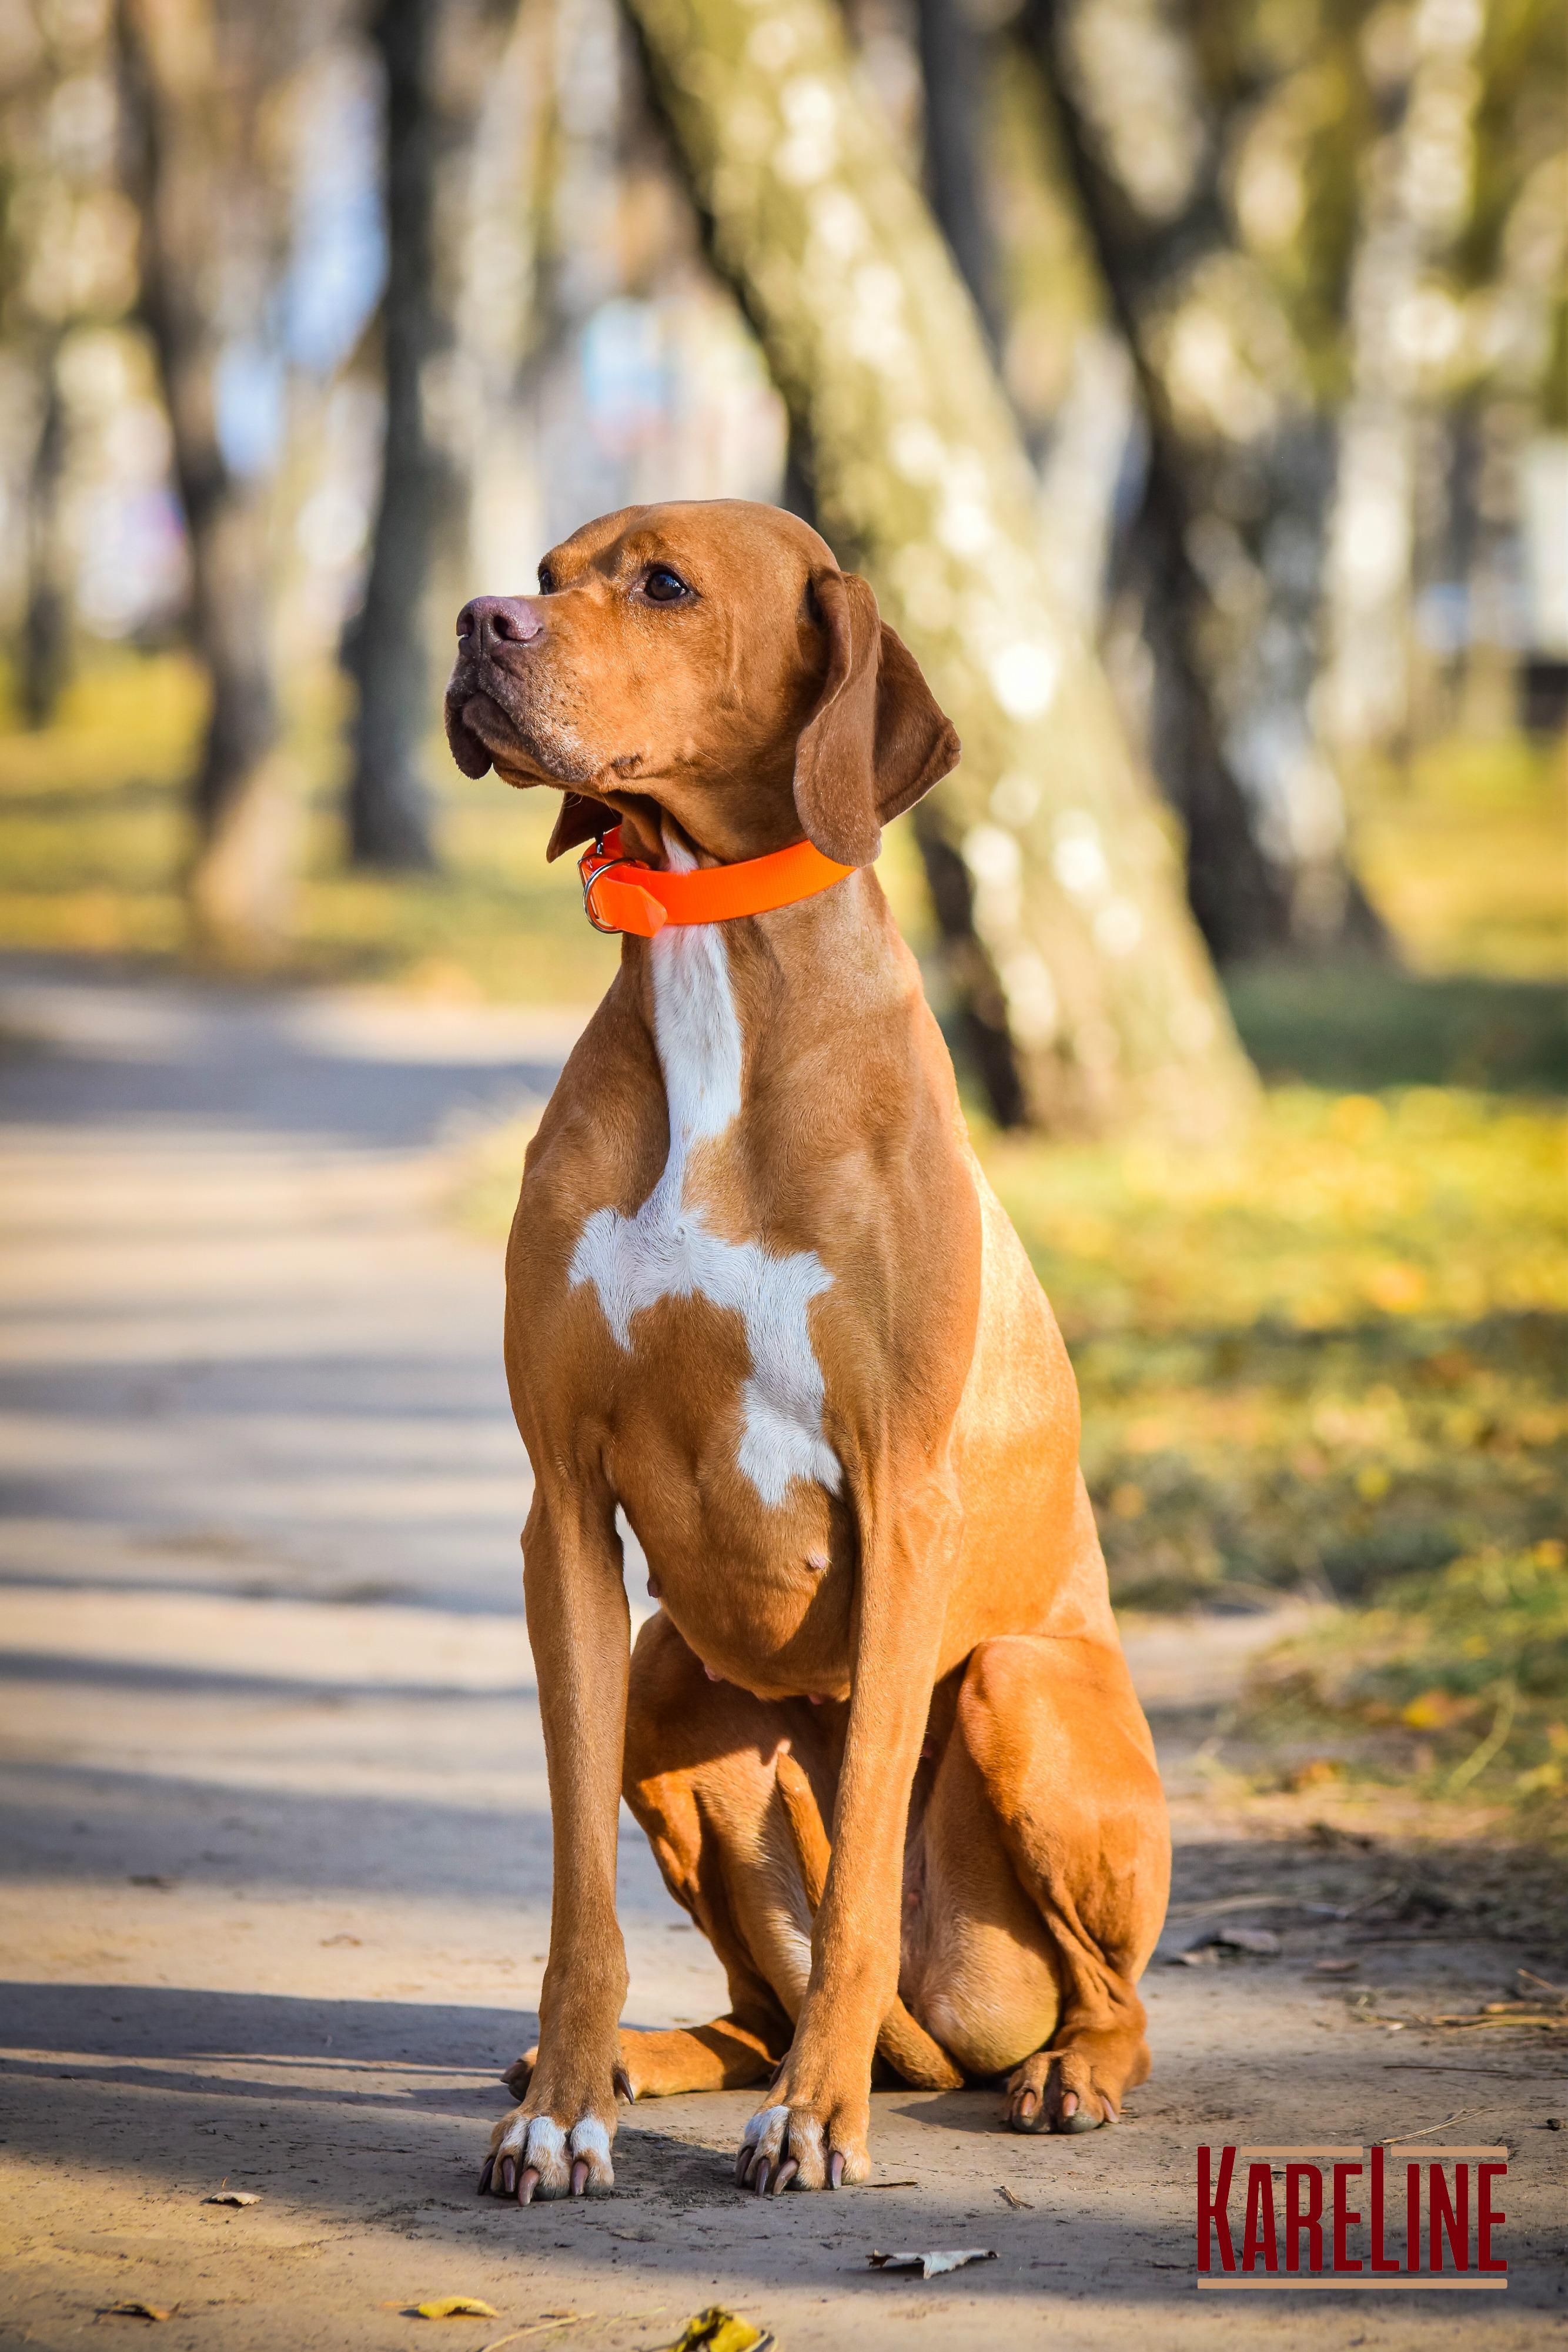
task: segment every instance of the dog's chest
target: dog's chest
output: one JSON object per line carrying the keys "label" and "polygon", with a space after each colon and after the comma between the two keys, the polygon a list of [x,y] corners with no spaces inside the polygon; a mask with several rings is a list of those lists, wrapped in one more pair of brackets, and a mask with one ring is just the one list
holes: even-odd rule
{"label": "dog's chest", "polygon": [[756,1240],[728,1238],[715,1231],[702,1202],[699,1178],[721,1152],[742,1111],[744,1043],[722,928],[711,926],[669,927],[650,943],[657,1045],[668,1107],[669,1156],[653,1192],[631,1217],[603,1206],[588,1216],[570,1265],[570,1284],[593,1287],[617,1346],[632,1357],[649,1344],[638,1316],[661,1299],[699,1298],[740,1318],[749,1363],[741,1391],[737,1457],[738,1467],[765,1506],[781,1506],[796,1480],[815,1482],[836,1495],[841,1483],[841,1466],[823,1433],[824,1380],[810,1331],[810,1303],[831,1286],[832,1277],[813,1251],[772,1253]]}

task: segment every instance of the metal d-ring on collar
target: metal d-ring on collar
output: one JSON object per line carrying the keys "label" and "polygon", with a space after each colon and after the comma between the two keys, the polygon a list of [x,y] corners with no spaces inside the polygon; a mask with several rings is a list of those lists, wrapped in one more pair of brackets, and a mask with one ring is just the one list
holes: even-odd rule
{"label": "metal d-ring on collar", "polygon": [[588,870],[590,860],[586,858],[580,862],[580,876],[583,895],[584,912],[592,928],[604,936],[622,936],[619,927],[601,921],[594,912],[591,897],[594,887],[604,875],[613,872],[617,866],[637,862],[626,855],[606,858],[605,854],[605,830],[601,830],[594,837],[593,860],[592,870]]}

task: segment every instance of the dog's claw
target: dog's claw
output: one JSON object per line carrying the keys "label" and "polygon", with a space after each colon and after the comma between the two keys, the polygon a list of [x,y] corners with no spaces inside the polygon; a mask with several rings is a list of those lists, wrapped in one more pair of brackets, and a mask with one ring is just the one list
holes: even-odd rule
{"label": "dog's claw", "polygon": [[617,2096],[623,2099],[629,2104],[635,2103],[636,2095],[625,2068],[618,2064],[612,2071],[612,2086]]}
{"label": "dog's claw", "polygon": [[751,2185],[758,2198],[766,2193],[770,2168],[768,2160],[764,2158],[759,2162],[751,2180]]}
{"label": "dog's claw", "polygon": [[570,2168],[570,2193],[574,2198],[580,2198],[586,2193],[591,2167],[585,2158],[577,2158]]}
{"label": "dog's claw", "polygon": [[743,2142],[737,2158],[734,2176],[737,2186],[745,2186],[749,2169],[754,2158],[754,2149],[750,2143]]}
{"label": "dog's claw", "polygon": [[777,2196],[786,2190],[800,2169],[797,2160],[791,2157],[787,2158],[781,2166],[773,2185],[772,2195]]}
{"label": "dog's claw", "polygon": [[489,2192],[493,2175],[495,2159],[493,2156],[486,2158],[480,2176],[476,2192],[481,2198]]}
{"label": "dog's claw", "polygon": [[517,2181],[516,2197],[519,2205],[531,2205],[540,2177],[538,2170],[531,2166],[527,2166]]}
{"label": "dog's claw", "polygon": [[841,2186],[845,2169],[845,2157],[841,2151],[833,2151],[830,2158],[828,2177],[830,2188],[836,2190]]}
{"label": "dog's claw", "polygon": [[513,2195],[517,2182],[517,2168],[513,2159],[509,2157],[503,2159],[501,2169],[502,2192],[508,2197]]}

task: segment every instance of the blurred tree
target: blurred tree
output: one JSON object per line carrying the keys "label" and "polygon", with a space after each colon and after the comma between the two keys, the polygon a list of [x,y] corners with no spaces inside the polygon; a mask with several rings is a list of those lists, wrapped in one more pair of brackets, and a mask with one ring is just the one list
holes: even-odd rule
{"label": "blurred tree", "polygon": [[1236,117],[1256,101],[1256,82],[1229,49],[1228,110],[1216,104],[1213,76],[1185,20],[1151,0],[1030,0],[1026,21],[1051,85],[1065,156],[1116,318],[1135,361],[1150,436],[1143,501],[1124,548],[1124,589],[1134,598],[1153,669],[1148,735],[1156,769],[1187,830],[1189,898],[1212,950],[1224,960],[1279,948],[1385,943],[1382,929],[1346,864],[1343,800],[1311,720],[1322,538],[1333,450],[1284,311],[1237,236],[1227,195]]}
{"label": "blurred tree", "polygon": [[46,726],[53,717],[69,671],[71,613],[68,574],[61,532],[60,495],[66,471],[68,419],[60,375],[60,335],[54,333],[42,337],[36,361],[40,412],[27,478],[26,506],[26,600],[18,668],[18,698],[26,723],[34,730]]}
{"label": "blurred tree", "polygon": [[214,950],[244,958],[266,950],[282,925],[293,811],[281,752],[274,660],[268,495],[283,428],[283,363],[277,341],[277,290],[288,227],[286,177],[267,104],[298,57],[307,29],[302,0],[256,8],[244,0],[117,0],[127,176],[141,213],[141,309],[158,356],[191,551],[191,633],[208,680],[211,707],[192,800],[198,840],[187,884],[197,934]]}
{"label": "blurred tree", "polygon": [[1419,436],[1427,334],[1435,324],[1424,279],[1462,227],[1470,205],[1473,118],[1481,86],[1475,60],[1484,22],[1481,0],[1427,0],[1407,11],[1379,10],[1362,27],[1360,50],[1378,110],[1378,131],[1361,158],[1362,224],[1349,286],[1350,390],[1340,415],[1338,476],[1328,562],[1328,655],[1323,700],[1332,732],[1347,751],[1401,748],[1409,726],[1412,611]]}
{"label": "blurred tree", "polygon": [[423,756],[433,690],[423,605],[443,503],[454,495],[452,470],[441,443],[428,429],[425,412],[430,376],[452,344],[451,320],[438,299],[434,236],[441,126],[434,79],[436,35],[443,0],[381,0],[370,26],[386,76],[385,199],[388,262],[382,324],[385,404],[380,492],[365,598],[345,635],[345,663],[359,689],[347,806],[350,855],[355,863],[395,868],[428,868],[434,864]]}
{"label": "blurred tree", "polygon": [[823,530],[872,578],[886,616],[908,639],[965,741],[964,765],[934,799],[972,917],[972,960],[953,975],[971,1016],[1009,1040],[1021,1082],[1019,1100],[998,1109],[1063,1128],[1155,1117],[1178,1128],[1211,1128],[1249,1097],[1251,1078],[1183,898],[1178,867],[1158,806],[1129,751],[1093,652],[1056,611],[1038,546],[1036,481],[974,316],[939,235],[851,72],[840,21],[823,0],[632,0],[660,94],[722,268],[747,307],[810,456]]}
{"label": "blurred tree", "polygon": [[467,417],[457,320],[465,277],[459,250],[477,197],[468,169],[489,72],[497,67],[517,0],[377,0],[369,27],[385,75],[384,177],[388,268],[380,324],[384,410],[380,488],[365,596],[344,635],[343,659],[358,690],[346,814],[350,859],[364,866],[418,870],[434,865],[426,756],[433,707],[431,593],[459,570],[466,534],[468,483],[464,445]]}
{"label": "blurred tree", "polygon": [[19,489],[22,607],[16,650],[17,697],[27,725],[41,728],[52,717],[69,668],[74,625],[71,551],[67,543],[65,498],[75,436],[67,384],[72,337],[120,320],[133,296],[132,243],[115,177],[115,105],[106,23],[99,7],[13,6],[0,30],[0,333],[8,358],[20,362],[31,388]]}
{"label": "blurred tree", "polygon": [[990,43],[977,25],[967,0],[916,0],[924,110],[925,178],[931,205],[995,351],[1002,344],[996,242],[988,214],[983,159],[987,143]]}
{"label": "blurred tree", "polygon": [[1486,13],[1477,62],[1481,88],[1473,120],[1471,194],[1466,222],[1447,259],[1447,355],[1437,395],[1461,459],[1444,572],[1463,596],[1467,662],[1459,723],[1474,728],[1517,720],[1518,660],[1524,655],[1524,704],[1539,721],[1560,726],[1568,656],[1561,587],[1553,598],[1548,581],[1563,577],[1568,421],[1568,16],[1552,0],[1512,0]]}

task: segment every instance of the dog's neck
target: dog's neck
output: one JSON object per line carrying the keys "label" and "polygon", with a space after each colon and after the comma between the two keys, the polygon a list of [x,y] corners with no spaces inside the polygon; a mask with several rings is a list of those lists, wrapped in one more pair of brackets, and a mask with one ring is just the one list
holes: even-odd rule
{"label": "dog's neck", "polygon": [[[855,873],[814,897],[761,915],[710,924],[668,926],[650,941],[628,937],[622,942],[623,972],[653,1044],[664,1082],[673,1139],[716,1139],[740,1112],[745,1099],[777,1068],[799,1084],[800,1056],[842,1044],[853,1024],[868,1017],[891,1018],[910,992],[909,968],[883,895],[870,869]],[[683,835],[667,826],[661,847],[670,871],[691,871],[697,862]]]}
{"label": "dog's neck", "polygon": [[[669,926],[649,943],[648,963],[653,1033],[664,1082],[670,1129],[670,1154],[662,1185],[680,1194],[691,1150],[700,1140],[718,1139],[730,1125],[741,1108],[744,1048],[738,1009],[723,924]],[[666,866],[673,872],[694,871],[696,862],[680,835],[667,825],[664,840]]]}

